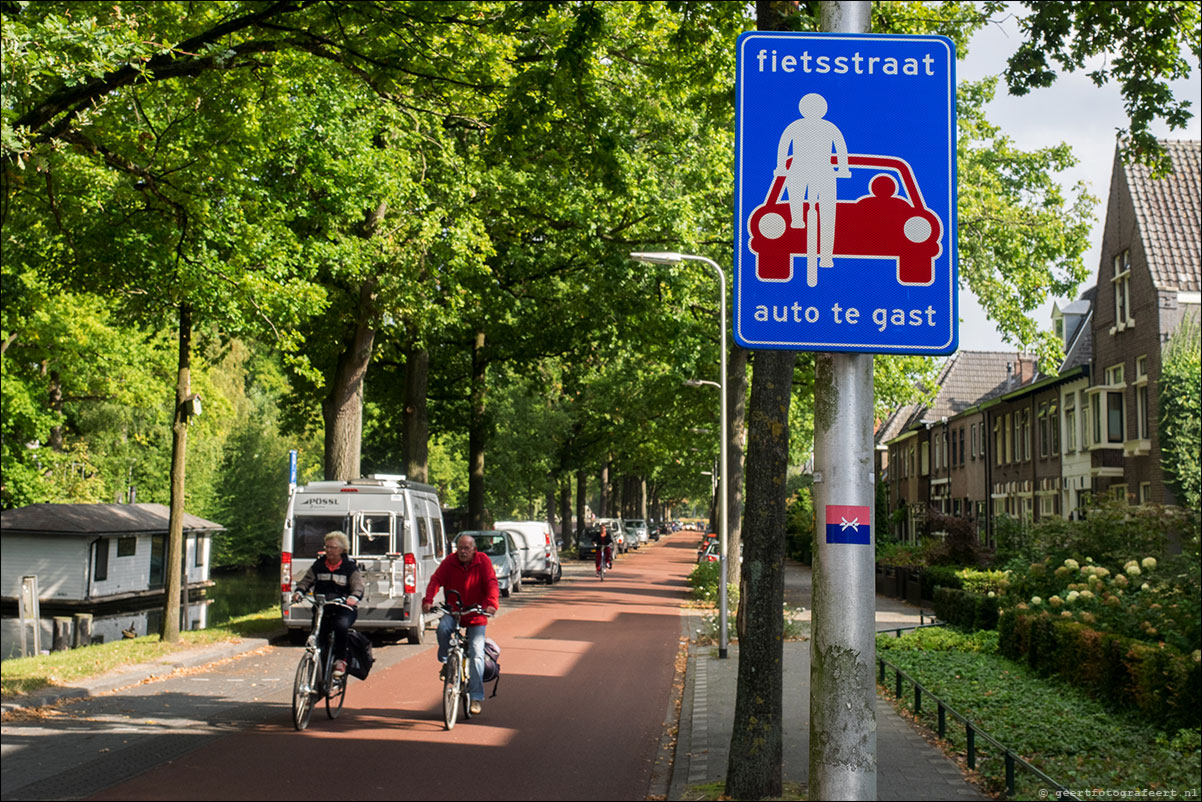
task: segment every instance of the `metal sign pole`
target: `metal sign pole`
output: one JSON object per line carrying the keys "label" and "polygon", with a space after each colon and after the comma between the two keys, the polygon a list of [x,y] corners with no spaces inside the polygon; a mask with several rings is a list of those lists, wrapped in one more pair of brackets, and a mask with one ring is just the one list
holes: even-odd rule
{"label": "metal sign pole", "polygon": [[[814,496],[816,523],[813,569],[809,770],[811,798],[832,800],[876,800],[877,792],[875,696],[875,619],[873,511],[874,504],[873,419],[873,356],[869,354],[818,353],[815,368],[815,453]],[[821,2],[822,30],[858,34],[871,30],[871,2]]]}

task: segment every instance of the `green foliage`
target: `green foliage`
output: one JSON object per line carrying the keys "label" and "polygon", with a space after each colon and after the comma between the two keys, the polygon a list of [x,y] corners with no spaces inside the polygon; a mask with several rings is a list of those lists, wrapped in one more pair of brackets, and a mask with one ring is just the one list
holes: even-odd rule
{"label": "green foliage", "polygon": [[[979,565],[986,561],[988,552],[981,544],[977,534],[977,523],[967,518],[942,513],[931,507],[927,512],[924,525],[925,532],[930,538],[929,545],[926,551],[926,562],[932,565]],[[940,537],[934,538],[937,533]]]}
{"label": "green foliage", "polygon": [[979,570],[969,567],[958,571],[957,575],[961,581],[960,587],[969,592],[979,594],[999,593],[1009,584],[1010,572],[1005,570]]}
{"label": "green foliage", "polygon": [[993,593],[979,593],[941,586],[934,589],[934,610],[937,618],[951,626],[968,631],[996,629],[997,625],[1000,599]]}
{"label": "green foliage", "polygon": [[812,486],[804,486],[788,502],[786,518],[787,555],[807,565],[812,564],[815,532],[815,516],[812,497]]}
{"label": "green foliage", "polygon": [[1017,565],[1023,567],[1043,557],[1039,552],[1039,545],[1030,525],[1023,521],[1004,514],[995,519],[996,528],[995,535],[997,544],[996,563],[1003,566]]}
{"label": "green foliage", "polygon": [[[1100,65],[1087,74],[1098,87],[1114,79],[1119,85],[1131,125],[1130,130],[1120,131],[1119,140],[1127,154],[1162,171],[1172,170],[1151,129],[1153,121],[1164,120],[1171,129],[1184,128],[1193,115],[1189,100],[1174,100],[1169,81],[1189,77],[1202,54],[1199,5],[1190,0],[1150,3],[1077,2],[1041,2],[1024,2],[1028,12],[1018,17],[1025,40],[1010,58],[1005,74],[1012,94],[1023,95],[1032,89],[1051,85],[1058,76],[1051,62],[1070,72],[1085,69],[1088,61],[1100,60]],[[1003,3],[989,3],[990,12],[1001,10]]]}
{"label": "green foliage", "polygon": [[1168,645],[1143,643],[1117,634],[1101,631],[1082,621],[1061,618],[1048,611],[1018,609],[1004,614],[999,625],[999,648],[1003,654],[1015,660],[1023,660],[1035,671],[1045,675],[1057,675],[1066,682],[1078,687],[1111,707],[1136,710],[1150,721],[1171,730],[1196,725],[1198,704],[1202,702],[1202,673],[1197,652],[1183,653]]}
{"label": "green foliage", "polygon": [[960,83],[957,100],[960,249],[960,281],[971,290],[1005,337],[1023,350],[1037,353],[1045,370],[1054,370],[1063,360],[1063,344],[1050,332],[1040,330],[1029,314],[1050,297],[1072,297],[1089,272],[1080,257],[1086,248],[1097,201],[1080,182],[1066,194],[1055,175],[1077,163],[1068,146],[1061,143],[1025,153],[1014,146],[1013,141],[985,118],[984,110],[995,94],[996,80],[989,79],[975,83]]}
{"label": "green foliage", "polygon": [[[899,639],[878,635],[877,648],[882,657],[917,679],[934,694],[1063,785],[1074,788],[1157,788],[1167,792],[1175,789],[1180,795],[1196,785],[1202,761],[1197,745],[1197,717],[1183,730],[1163,730],[1133,710],[1118,710],[1055,677],[1046,677],[1005,656],[1005,631],[999,637],[1000,654],[992,654],[987,646],[977,651],[975,640],[995,637],[996,633],[976,633],[971,636],[949,636],[950,645],[964,637],[966,650],[907,647],[908,639],[943,638],[920,629]],[[978,769],[994,791],[1003,789],[1005,772],[1002,755],[977,738]],[[1015,799],[1035,799],[1046,784],[1019,770]],[[948,741],[962,755],[966,741],[963,727],[953,725],[949,716]],[[934,730],[936,705],[926,696],[921,717],[926,726]]]}
{"label": "green foliage", "polygon": [[949,651],[971,653],[995,654],[998,650],[998,635],[996,631],[984,630],[968,632],[937,626],[917,628],[898,637],[883,634],[876,637],[876,648],[884,659],[891,659],[890,654],[900,651],[928,651],[945,652]]}
{"label": "green foliage", "polygon": [[1202,339],[1197,319],[1187,318],[1165,346],[1162,356],[1162,367],[1158,391],[1160,419],[1158,432],[1161,450],[1161,463],[1167,480],[1184,508],[1196,510],[1202,507]]}
{"label": "green foliage", "polygon": [[[701,562],[690,573],[688,579],[693,597],[698,600],[707,603],[716,604],[719,599],[719,588],[720,566],[719,562]],[[727,589],[728,608],[733,612],[738,610],[739,588],[732,584],[728,584]]]}

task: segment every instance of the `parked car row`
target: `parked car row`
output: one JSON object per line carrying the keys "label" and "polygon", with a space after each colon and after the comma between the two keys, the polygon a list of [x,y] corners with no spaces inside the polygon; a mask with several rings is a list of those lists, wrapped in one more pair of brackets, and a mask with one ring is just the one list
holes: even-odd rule
{"label": "parked car row", "polygon": [[551,584],[563,577],[557,543],[547,523],[538,521],[500,521],[490,530],[467,530],[459,533],[451,538],[450,548],[454,549],[454,540],[461,535],[471,535],[475,540],[478,551],[487,555],[493,562],[501,595],[506,598],[512,593],[520,592],[524,580],[535,580]]}

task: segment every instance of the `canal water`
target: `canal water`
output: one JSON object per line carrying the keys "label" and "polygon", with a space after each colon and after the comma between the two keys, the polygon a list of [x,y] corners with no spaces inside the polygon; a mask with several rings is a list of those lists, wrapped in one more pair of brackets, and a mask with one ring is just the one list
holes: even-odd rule
{"label": "canal water", "polygon": [[[234,618],[279,605],[280,598],[278,569],[259,571],[253,570],[213,571],[210,575],[215,584],[206,590],[205,597],[189,604],[189,629],[199,629],[220,625]],[[136,637],[160,631],[162,607],[143,607],[96,615],[93,620],[93,644],[122,639],[128,632]],[[6,616],[0,622],[0,660],[21,655],[21,637],[19,620]],[[41,644],[43,652],[49,650],[53,639],[53,616],[44,616],[41,620]],[[27,642],[32,643],[32,629],[27,632]]]}

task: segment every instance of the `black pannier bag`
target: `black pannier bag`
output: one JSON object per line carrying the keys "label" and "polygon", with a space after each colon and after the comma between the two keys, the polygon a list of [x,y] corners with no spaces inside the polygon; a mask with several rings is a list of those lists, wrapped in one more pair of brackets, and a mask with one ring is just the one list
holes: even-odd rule
{"label": "black pannier bag", "polygon": [[497,690],[499,685],[500,665],[499,661],[500,653],[499,645],[495,641],[490,638],[486,638],[484,650],[485,654],[482,683],[494,682],[493,690],[490,698],[496,696]]}
{"label": "black pannier bag", "polygon": [[347,634],[348,640],[348,651],[347,670],[349,674],[361,680],[366,680],[374,663],[374,657],[370,640],[366,635],[354,629],[350,629]]}

